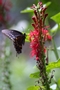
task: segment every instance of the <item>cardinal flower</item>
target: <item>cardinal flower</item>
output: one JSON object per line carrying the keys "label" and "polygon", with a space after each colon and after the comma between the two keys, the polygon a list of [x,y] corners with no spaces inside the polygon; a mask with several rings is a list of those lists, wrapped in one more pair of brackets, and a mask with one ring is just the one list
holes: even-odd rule
{"label": "cardinal flower", "polygon": [[42,56],[44,56],[46,49],[44,45],[47,40],[49,40],[49,42],[52,38],[49,33],[48,30],[48,26],[45,26],[45,20],[48,14],[45,14],[46,8],[45,6],[44,8],[41,2],[39,2],[38,5],[39,6],[38,9],[36,5],[35,7],[35,3],[32,7],[32,8],[34,11],[34,16],[32,18],[33,22],[34,21],[32,25],[34,29],[30,32],[29,37],[30,43],[31,41],[30,46],[32,49],[31,55],[34,56],[35,55],[36,56],[36,60],[38,60],[42,59]]}

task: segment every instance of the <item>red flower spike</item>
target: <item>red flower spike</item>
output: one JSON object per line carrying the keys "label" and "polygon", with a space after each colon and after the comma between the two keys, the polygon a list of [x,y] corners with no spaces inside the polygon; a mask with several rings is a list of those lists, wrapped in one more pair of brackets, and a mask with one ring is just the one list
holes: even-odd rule
{"label": "red flower spike", "polygon": [[47,38],[50,42],[52,39],[52,38],[49,33],[47,34]]}
{"label": "red flower spike", "polygon": [[44,6],[43,5],[42,2],[39,2],[40,8]]}
{"label": "red flower spike", "polygon": [[44,46],[46,41],[49,40],[53,39],[52,38],[49,33],[48,30],[48,26],[45,26],[45,20],[47,16],[47,14],[45,14],[46,8],[44,8],[42,2],[39,2],[36,8],[35,4],[33,8],[35,17],[32,17],[32,20],[35,22],[31,25],[35,28],[30,32],[29,36],[30,42],[30,46],[32,50],[31,52],[31,56],[37,56],[35,58],[37,62],[37,66],[40,72],[41,82],[42,86],[46,87],[47,90],[51,89],[49,87],[49,81],[46,71],[46,61],[48,65],[48,58],[46,58],[46,53],[47,51],[45,46]]}
{"label": "red flower spike", "polygon": [[2,0],[0,0],[0,5],[2,5]]}
{"label": "red flower spike", "polygon": [[32,25],[35,29],[36,27],[34,23],[33,22]]}
{"label": "red flower spike", "polygon": [[44,14],[47,8],[46,6],[44,9],[43,7],[43,9]]}
{"label": "red flower spike", "polygon": [[36,7],[34,4],[32,8],[34,11],[35,16],[32,17],[32,20],[35,22],[31,25],[34,27],[34,30],[30,32],[29,37],[30,42],[31,42],[30,46],[32,49],[31,55],[34,56],[35,55],[36,56],[36,60],[42,60],[43,57],[46,51],[46,49],[44,45],[47,40],[51,40],[52,38],[49,33],[47,29],[49,27],[45,26],[47,27],[44,27],[44,22],[48,14],[45,14],[46,8],[45,9],[40,1],[39,3],[40,7],[38,9],[40,10],[41,9],[40,13],[39,10],[38,12]]}
{"label": "red flower spike", "polygon": [[32,19],[36,24],[37,21],[35,15],[34,17],[33,15]]}
{"label": "red flower spike", "polygon": [[34,12],[34,13],[37,18],[37,13],[35,9]]}
{"label": "red flower spike", "polygon": [[46,19],[46,18],[48,15],[49,14],[45,14],[44,18]]}
{"label": "red flower spike", "polygon": [[31,9],[35,9],[36,7],[36,5],[34,3],[32,7],[31,8]]}

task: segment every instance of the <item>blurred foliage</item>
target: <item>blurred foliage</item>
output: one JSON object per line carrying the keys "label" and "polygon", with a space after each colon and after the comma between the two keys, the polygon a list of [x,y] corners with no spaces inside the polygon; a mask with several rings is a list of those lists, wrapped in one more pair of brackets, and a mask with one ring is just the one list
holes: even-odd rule
{"label": "blurred foliage", "polygon": [[41,87],[37,86],[32,86],[27,89],[28,90],[37,90]]}

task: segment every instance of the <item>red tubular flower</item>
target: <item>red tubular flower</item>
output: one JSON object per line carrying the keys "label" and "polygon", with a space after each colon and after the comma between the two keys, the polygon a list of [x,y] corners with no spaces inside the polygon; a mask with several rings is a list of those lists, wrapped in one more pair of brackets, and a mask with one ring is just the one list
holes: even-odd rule
{"label": "red tubular flower", "polygon": [[[29,37],[30,42],[31,42],[30,46],[32,49],[31,55],[34,56],[35,55],[36,56],[36,60],[38,60],[42,59],[42,54],[44,56],[43,52],[44,54],[46,50],[46,49],[44,45],[47,40],[51,40],[52,38],[49,33],[47,29],[47,25],[46,28],[44,24],[46,18],[48,14],[45,14],[46,8],[44,7],[43,6],[41,2],[39,2],[39,8],[37,9],[35,5],[35,3],[32,7],[33,11],[34,9],[34,14],[35,14],[32,18],[32,20],[35,22],[31,25],[34,27],[34,30],[30,32]],[[39,12],[39,10],[40,10],[40,11]]]}

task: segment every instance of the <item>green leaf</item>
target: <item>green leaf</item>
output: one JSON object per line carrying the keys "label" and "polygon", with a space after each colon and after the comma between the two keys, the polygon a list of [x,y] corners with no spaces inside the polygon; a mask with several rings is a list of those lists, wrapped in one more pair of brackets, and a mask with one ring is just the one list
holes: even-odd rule
{"label": "green leaf", "polygon": [[60,24],[60,11],[59,13],[51,17],[51,19],[55,21],[56,23]]}
{"label": "green leaf", "polygon": [[60,68],[60,58],[57,62],[53,62],[49,64],[46,68],[47,72],[48,71],[55,68]]}
{"label": "green leaf", "polygon": [[46,5],[48,7],[51,3],[52,2],[47,2],[47,3],[43,5]]}
{"label": "green leaf", "polygon": [[33,78],[39,78],[40,77],[40,73],[38,72],[37,72],[30,74],[30,77]]}
{"label": "green leaf", "polygon": [[32,11],[34,10],[29,7],[21,11],[21,13],[29,13],[34,12]]}
{"label": "green leaf", "polygon": [[58,84],[60,87],[60,80],[59,78],[57,82]]}
{"label": "green leaf", "polygon": [[60,30],[60,22],[58,26],[59,28]]}
{"label": "green leaf", "polygon": [[32,87],[28,87],[27,90],[39,90],[40,87],[38,86],[30,86]]}

